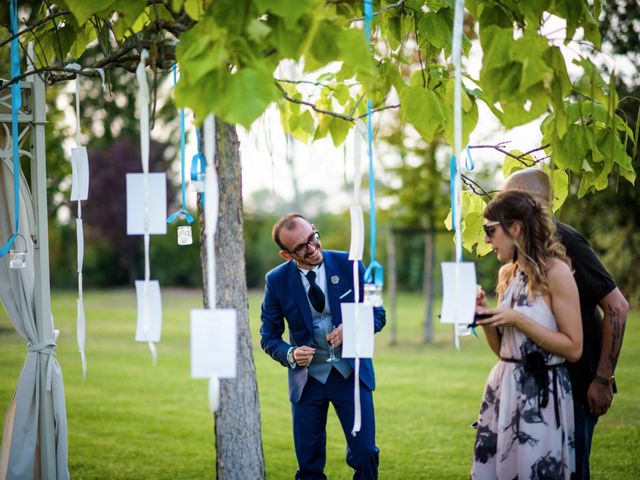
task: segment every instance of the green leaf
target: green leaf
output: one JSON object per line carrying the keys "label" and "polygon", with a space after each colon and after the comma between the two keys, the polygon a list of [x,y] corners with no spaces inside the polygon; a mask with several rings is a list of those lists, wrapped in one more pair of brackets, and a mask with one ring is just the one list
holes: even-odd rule
{"label": "green leaf", "polygon": [[72,13],[80,26],[84,25],[89,18],[96,13],[106,9],[114,4],[116,0],[93,0],[89,1],[85,0],[65,0],[69,9]]}
{"label": "green leaf", "polygon": [[334,145],[337,147],[343,144],[350,130],[353,126],[353,124],[338,117],[334,117],[331,121],[329,126],[330,132]]}
{"label": "green leaf", "polygon": [[274,85],[272,75],[266,71],[249,68],[244,68],[234,75],[230,75],[227,87],[224,91],[211,93],[218,98],[216,102],[219,106],[219,113],[228,123],[238,123],[248,128],[266,109],[268,105],[280,97]]}
{"label": "green leaf", "polygon": [[252,19],[249,23],[247,27],[247,33],[250,39],[256,42],[260,42],[264,38],[271,32],[271,28],[264,22],[257,19]]}
{"label": "green leaf", "polygon": [[436,133],[441,132],[443,128],[445,120],[445,116],[436,94],[421,87],[405,87],[400,95],[400,113],[402,120],[411,124],[425,140],[430,142],[434,140]]}
{"label": "green leaf", "polygon": [[564,203],[569,193],[569,178],[566,171],[559,169],[553,169],[547,166],[542,169],[548,174],[551,184],[553,198],[552,201],[552,211],[557,212]]}
{"label": "green leaf", "polygon": [[203,0],[184,0],[184,7],[185,11],[193,20],[198,21],[202,15],[204,11],[203,4]]}
{"label": "green leaf", "polygon": [[439,49],[445,49],[445,56],[449,55],[451,51],[453,29],[453,12],[448,9],[444,9],[437,12],[428,12],[424,14],[418,24],[419,33],[421,38],[426,40],[432,45]]}
{"label": "green leaf", "polygon": [[317,9],[321,9],[322,5],[319,0],[254,0],[255,4],[262,13],[270,12],[278,16],[283,18],[289,28],[293,26],[301,16],[307,13],[312,14]]}
{"label": "green leaf", "polygon": [[[519,160],[508,155],[505,155],[503,162],[503,176],[506,180],[513,172],[521,170],[527,167]],[[509,152],[517,156],[521,154],[521,152],[514,150]]]}

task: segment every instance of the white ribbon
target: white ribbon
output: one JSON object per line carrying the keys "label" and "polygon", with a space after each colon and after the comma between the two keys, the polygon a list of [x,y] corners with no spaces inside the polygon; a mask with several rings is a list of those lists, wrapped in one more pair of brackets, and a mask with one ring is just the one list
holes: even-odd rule
{"label": "white ribbon", "polygon": [[211,114],[206,117],[203,125],[204,135],[204,147],[206,162],[205,189],[205,232],[207,263],[208,277],[207,275],[208,298],[208,304],[210,309],[215,309],[216,305],[216,290],[215,251],[214,240],[217,227],[219,204],[219,190],[217,174],[215,164],[216,145],[215,144],[215,116]]}
{"label": "white ribbon", "polygon": [[[461,220],[462,195],[461,182],[461,162],[460,162],[462,147],[462,107],[461,96],[462,92],[461,69],[461,57],[464,13],[464,0],[455,0],[455,6],[452,45],[452,58],[454,66],[454,146],[456,165],[456,174],[454,180],[454,202],[455,206],[453,219],[455,230],[455,242],[456,262],[459,264],[462,260],[462,243]],[[454,326],[454,336],[456,349],[460,349],[459,331],[456,323]],[[458,265],[456,265],[455,281],[456,287],[456,291],[458,294],[460,289],[459,274],[460,274]]]}
{"label": "white ribbon", "polygon": [[[215,118],[213,114],[209,114],[205,119],[203,124],[204,152],[206,161],[204,213],[205,219],[205,245],[207,261],[207,280],[208,308],[214,310],[217,302],[216,295],[215,245],[214,241],[217,228],[219,205],[219,188],[215,160],[216,149]],[[211,377],[209,383],[209,406],[212,413],[218,410],[220,403],[220,386],[218,377]]]}
{"label": "white ribbon", "polygon": [[[87,365],[85,349],[86,329],[86,324],[85,311],[83,299],[83,272],[84,240],[83,230],[81,194],[77,193],[77,216],[76,220],[77,254],[77,271],[78,287],[77,310],[77,340],[78,350],[81,356],[82,372],[83,381],[86,379]],[[80,76],[77,72],[75,80],[75,98],[76,126],[75,139],[77,148],[81,148],[80,103]],[[81,72],[81,66],[76,63],[67,64],[65,68]],[[77,176],[74,178],[76,190],[80,190],[79,179]],[[73,165],[77,172],[80,170],[80,165]]]}
{"label": "white ribbon", "polygon": [[152,361],[154,365],[157,363],[157,350],[155,344],[150,340],[149,295],[150,268],[149,249],[150,238],[149,229],[149,215],[150,211],[149,198],[149,146],[150,140],[149,123],[149,109],[150,99],[148,83],[146,73],[146,60],[150,53],[146,50],[142,50],[140,57],[140,61],[136,69],[136,76],[138,83],[138,93],[140,112],[140,136],[141,158],[143,175],[144,215],[144,255],[145,271],[143,291],[142,309],[143,319],[143,332],[146,338],[152,357]]}
{"label": "white ribbon", "polygon": [[[353,191],[353,204],[350,209],[351,217],[351,241],[349,259],[353,261],[353,280],[354,302],[356,305],[360,302],[359,285],[359,261],[362,260],[364,244],[364,223],[360,201],[361,165],[361,148],[362,140],[366,140],[367,131],[366,126],[362,121],[358,120],[354,130],[354,168]],[[361,428],[361,407],[359,373],[360,371],[360,361],[358,349],[358,345],[356,343],[356,356],[354,360],[355,367],[354,376],[354,423],[351,433],[355,437]],[[355,307],[355,325],[358,325],[358,309]]]}

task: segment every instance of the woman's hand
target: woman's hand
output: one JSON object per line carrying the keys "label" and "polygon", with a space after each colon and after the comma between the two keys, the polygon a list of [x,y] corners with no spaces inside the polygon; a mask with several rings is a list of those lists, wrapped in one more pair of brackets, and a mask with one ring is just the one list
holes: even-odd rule
{"label": "woman's hand", "polygon": [[482,287],[478,285],[476,297],[476,312],[481,313],[483,313],[488,307],[487,301],[486,294]]}

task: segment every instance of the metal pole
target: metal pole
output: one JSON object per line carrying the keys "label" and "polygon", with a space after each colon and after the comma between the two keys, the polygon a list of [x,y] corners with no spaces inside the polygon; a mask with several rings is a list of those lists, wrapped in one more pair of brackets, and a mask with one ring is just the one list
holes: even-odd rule
{"label": "metal pole", "polygon": [[[30,77],[33,85],[31,99],[33,121],[31,141],[33,152],[31,164],[31,189],[36,228],[32,235],[34,246],[34,260],[35,282],[34,286],[35,304],[35,316],[39,342],[46,342],[53,339],[53,322],[51,313],[49,265],[47,192],[46,171],[45,127],[46,121],[45,84],[36,74]],[[40,368],[40,384],[39,393],[40,397],[39,438],[41,475],[43,479],[56,479],[56,457],[54,419],[52,392],[47,390],[47,368]],[[40,362],[46,361],[44,354],[40,354]]]}

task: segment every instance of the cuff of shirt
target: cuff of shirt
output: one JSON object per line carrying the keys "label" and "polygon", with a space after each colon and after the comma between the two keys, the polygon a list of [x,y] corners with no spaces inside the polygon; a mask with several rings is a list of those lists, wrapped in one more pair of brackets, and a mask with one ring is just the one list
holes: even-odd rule
{"label": "cuff of shirt", "polygon": [[290,367],[290,368],[294,369],[297,365],[294,358],[293,357],[293,352],[295,348],[296,347],[290,347],[287,353],[287,361]]}

